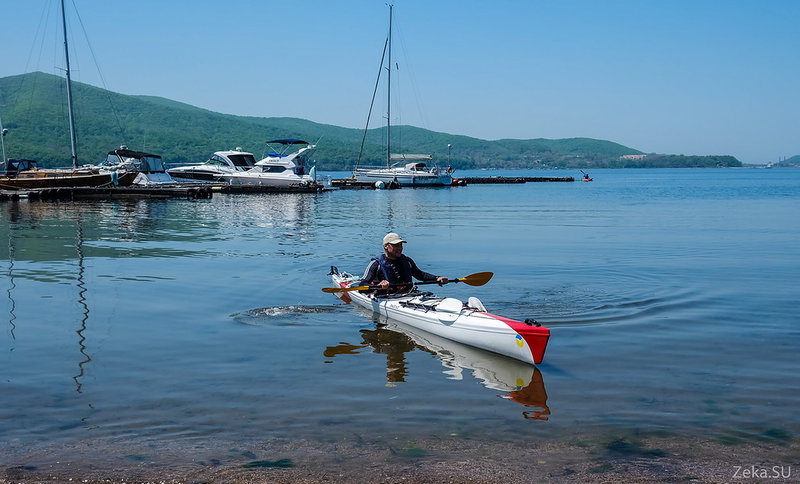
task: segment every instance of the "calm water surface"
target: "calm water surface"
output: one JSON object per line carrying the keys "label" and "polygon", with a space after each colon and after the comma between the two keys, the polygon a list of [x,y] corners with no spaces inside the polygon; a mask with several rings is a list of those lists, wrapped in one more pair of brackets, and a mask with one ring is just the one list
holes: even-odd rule
{"label": "calm water surface", "polygon": [[[209,201],[9,202],[0,203],[0,322],[3,328],[0,347],[0,452],[45,443],[124,440],[145,442],[298,438],[319,440],[457,438],[520,442],[630,433],[706,437],[725,442],[786,442],[800,434],[797,398],[800,336],[796,309],[800,296],[800,170],[596,170],[593,182],[486,185],[439,189],[365,190],[279,195],[216,195]],[[519,319],[532,317],[550,326],[553,335],[543,364],[536,368],[379,323],[370,315],[322,292],[331,264],[352,272],[362,271],[387,231],[397,231],[409,241],[405,250],[424,270],[452,277],[493,270],[495,279],[481,288],[448,285],[435,291],[455,298],[479,297],[490,311]],[[577,175],[571,172],[524,172],[540,176]],[[468,175],[520,174],[477,171]]]}

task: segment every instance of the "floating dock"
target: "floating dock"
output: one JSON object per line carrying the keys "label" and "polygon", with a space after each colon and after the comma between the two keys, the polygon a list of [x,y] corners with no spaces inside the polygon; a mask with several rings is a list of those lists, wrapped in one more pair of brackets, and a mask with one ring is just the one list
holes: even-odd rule
{"label": "floating dock", "polygon": [[212,198],[213,191],[211,186],[177,186],[107,187],[70,187],[5,191],[0,191],[0,200],[16,200],[26,198],[32,200],[54,201],[71,200],[86,200],[137,199],[152,199],[183,198],[192,200],[197,199],[208,199]]}
{"label": "floating dock", "polygon": [[[377,182],[365,181],[358,181],[352,178],[347,178],[343,179],[335,179],[331,181],[332,187],[342,189],[378,189]],[[380,188],[387,189],[399,189],[401,185],[394,183],[389,183],[381,186]]]}
{"label": "floating dock", "polygon": [[514,177],[492,176],[490,177],[467,177],[459,178],[459,180],[465,180],[466,184],[518,184],[532,182],[536,183],[541,182],[575,182],[575,177]]}
{"label": "floating dock", "polygon": [[[514,177],[492,176],[490,177],[465,177],[453,178],[452,186],[463,186],[473,184],[521,184],[531,182],[575,182],[575,177]],[[342,189],[374,189],[378,188],[374,182],[364,181],[357,181],[351,178],[345,178],[332,180],[332,187]],[[399,186],[390,186],[391,184],[386,186],[380,187],[385,189],[400,188]],[[440,187],[436,185],[418,185],[414,187]]]}
{"label": "floating dock", "polygon": [[[276,186],[238,185],[217,184],[213,183],[188,185],[184,184],[145,186],[113,187],[72,187],[13,190],[0,190],[0,201],[24,199],[39,200],[102,200],[125,199],[155,199],[180,198],[192,200],[199,199],[211,199],[214,192],[230,194],[281,193],[318,193],[331,190],[332,188],[345,189],[398,189],[400,185],[389,183],[378,188],[374,182],[357,181],[351,178],[331,180],[331,188],[321,184]],[[575,182],[575,177],[513,177],[491,176],[489,177],[461,177],[453,180],[453,186],[461,186],[475,184],[515,184],[545,182]],[[427,187],[425,184],[418,187]]]}
{"label": "floating dock", "polygon": [[214,193],[238,194],[271,193],[316,193],[331,190],[320,184],[277,186],[263,186],[229,185],[206,183],[197,183],[193,184],[181,184],[117,187],[70,187],[35,189],[9,190],[0,190],[0,201],[25,199],[46,201],[77,200],[149,199],[185,198],[190,200],[201,199],[211,199]]}
{"label": "floating dock", "polygon": [[312,183],[307,185],[264,186],[258,185],[213,185],[213,190],[222,193],[285,193],[317,193],[330,190],[321,184],[316,183]]}

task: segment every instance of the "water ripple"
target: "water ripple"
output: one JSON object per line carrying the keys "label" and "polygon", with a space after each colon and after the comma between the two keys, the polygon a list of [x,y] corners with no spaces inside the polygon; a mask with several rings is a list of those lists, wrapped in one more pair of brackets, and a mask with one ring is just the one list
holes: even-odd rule
{"label": "water ripple", "polygon": [[285,326],[305,326],[313,322],[306,317],[310,314],[320,314],[337,312],[342,310],[341,306],[331,305],[290,305],[288,306],[277,306],[253,309],[230,315],[236,322],[247,325],[258,326],[272,325]]}
{"label": "water ripple", "polygon": [[599,278],[595,275],[594,280],[581,285],[574,283],[566,283],[548,288],[523,292],[517,301],[491,302],[491,307],[502,307],[505,315],[519,319],[532,317],[551,326],[568,325],[613,324],[643,322],[675,317],[679,314],[706,310],[716,303],[716,295],[683,285],[665,283],[656,276],[634,275],[619,272],[605,274]]}

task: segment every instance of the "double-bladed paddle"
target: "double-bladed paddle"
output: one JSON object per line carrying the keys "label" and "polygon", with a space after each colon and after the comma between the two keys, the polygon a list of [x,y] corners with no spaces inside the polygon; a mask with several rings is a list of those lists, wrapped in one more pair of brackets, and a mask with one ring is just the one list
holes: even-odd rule
{"label": "double-bladed paddle", "polygon": [[[462,282],[468,285],[475,286],[481,286],[487,283],[492,278],[493,274],[492,272],[479,272],[460,278],[452,279],[448,280],[448,283],[455,283]],[[376,285],[360,285],[362,286],[340,287],[328,287],[322,288],[322,292],[331,293],[356,291],[381,289]],[[389,287],[396,287],[413,285],[438,284],[438,281],[427,281],[402,284],[393,284]]]}

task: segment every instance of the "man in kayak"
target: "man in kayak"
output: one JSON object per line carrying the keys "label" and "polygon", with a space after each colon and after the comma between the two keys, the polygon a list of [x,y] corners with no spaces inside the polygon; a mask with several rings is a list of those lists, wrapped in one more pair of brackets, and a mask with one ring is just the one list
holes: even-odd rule
{"label": "man in kayak", "polygon": [[403,244],[408,242],[392,231],[383,238],[384,253],[372,259],[358,285],[369,285],[378,286],[381,294],[405,292],[410,290],[413,286],[412,277],[422,281],[436,281],[441,285],[448,283],[448,278],[430,274],[420,270],[411,258],[403,254]]}

